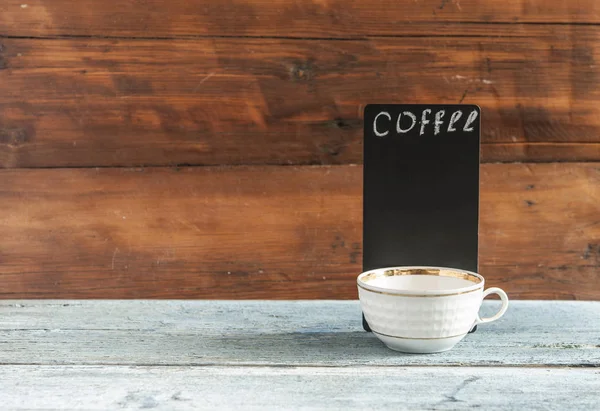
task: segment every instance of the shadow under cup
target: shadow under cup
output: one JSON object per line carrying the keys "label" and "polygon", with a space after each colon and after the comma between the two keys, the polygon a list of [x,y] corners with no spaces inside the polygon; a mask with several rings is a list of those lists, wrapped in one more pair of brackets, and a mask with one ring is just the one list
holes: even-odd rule
{"label": "shadow under cup", "polygon": [[[374,334],[391,349],[411,353],[431,353],[449,350],[457,343],[477,324],[494,321],[503,315],[508,305],[508,298],[502,289],[490,288],[484,292],[484,278],[479,274],[457,269],[437,267],[391,267],[368,271],[359,275],[357,282],[360,302],[366,320]],[[501,310],[491,318],[480,318],[478,312],[484,297],[495,292],[501,297],[503,304]]]}

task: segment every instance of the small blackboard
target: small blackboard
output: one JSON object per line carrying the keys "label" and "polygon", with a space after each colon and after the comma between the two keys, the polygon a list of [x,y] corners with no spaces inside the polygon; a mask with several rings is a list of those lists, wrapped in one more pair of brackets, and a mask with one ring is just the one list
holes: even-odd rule
{"label": "small blackboard", "polygon": [[426,265],[458,268],[474,271],[478,270],[479,161],[480,151],[480,108],[473,105],[414,105],[374,104],[366,106],[364,113],[364,186],[363,209],[363,270],[394,266]]}

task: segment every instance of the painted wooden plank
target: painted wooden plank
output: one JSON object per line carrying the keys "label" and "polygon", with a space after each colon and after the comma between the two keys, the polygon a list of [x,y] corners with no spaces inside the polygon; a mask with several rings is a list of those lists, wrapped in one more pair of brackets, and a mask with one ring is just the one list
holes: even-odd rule
{"label": "painted wooden plank", "polygon": [[77,167],[100,166],[262,164],[342,164],[362,162],[362,109],[368,102],[411,103],[470,103],[482,106],[482,161],[600,161],[600,109],[599,66],[594,61],[600,61],[600,26],[523,26],[510,29],[511,37],[483,36],[384,38],[351,41],[227,38],[186,40],[94,39],[0,39],[0,167]]}
{"label": "painted wooden plank", "polygon": [[589,369],[526,368],[372,367],[331,368],[325,367],[272,368],[268,367],[155,367],[93,366],[0,366],[0,394],[3,409],[20,410],[80,409],[93,410],[118,409],[155,409],[159,410],[226,409],[262,410],[267,409],[382,409],[405,410],[423,409],[542,410],[592,410],[600,407],[600,371]]}
{"label": "painted wooden plank", "polygon": [[[506,315],[497,322],[482,326],[474,333],[469,335],[449,352],[431,355],[408,355],[388,350],[373,334],[362,331],[360,306],[357,301],[74,301],[17,301],[0,301],[0,364],[78,365],[105,364],[119,365],[302,366],[425,366],[448,365],[507,366],[546,366],[600,367],[600,302],[549,302],[513,301]],[[486,301],[482,311],[490,314],[500,306],[498,301]]]}
{"label": "painted wooden plank", "polygon": [[[3,230],[0,239],[0,298],[90,298],[353,299],[357,297],[354,281],[361,269],[362,235],[362,170],[360,166],[290,167],[262,167],[105,169],[0,170],[0,221]],[[600,163],[574,164],[486,164],[481,167],[480,269],[490,284],[503,286],[514,298],[554,299],[600,299]]]}
{"label": "painted wooden plank", "polygon": [[[388,1],[375,4],[366,0],[303,0],[291,2],[287,0],[247,0],[242,2],[234,0],[173,0],[166,2],[162,0],[125,0],[117,2],[100,2],[93,0],[81,0],[74,4],[71,0],[3,0],[0,6],[0,34],[18,36],[47,36],[66,35],[89,36],[137,36],[154,37],[195,36],[273,36],[326,37],[355,37],[367,35],[389,35],[408,34],[419,30],[419,25],[425,25],[430,33],[450,22],[462,23],[485,22],[511,24],[501,29],[509,33],[516,23],[526,22],[539,23],[600,23],[600,7],[595,0],[580,0],[573,2],[562,0],[516,0],[505,2],[492,2],[484,0],[452,0]],[[462,29],[457,23],[452,31]]]}

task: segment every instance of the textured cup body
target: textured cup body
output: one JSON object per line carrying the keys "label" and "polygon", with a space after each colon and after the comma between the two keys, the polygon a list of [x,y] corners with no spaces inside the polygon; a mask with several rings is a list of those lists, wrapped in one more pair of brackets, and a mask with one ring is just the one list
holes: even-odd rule
{"label": "textured cup body", "polygon": [[389,294],[372,291],[359,287],[359,298],[364,315],[372,330],[379,334],[401,338],[427,339],[452,337],[467,334],[475,323],[477,314],[482,302],[483,283],[480,288],[465,293],[443,296],[408,296]]}

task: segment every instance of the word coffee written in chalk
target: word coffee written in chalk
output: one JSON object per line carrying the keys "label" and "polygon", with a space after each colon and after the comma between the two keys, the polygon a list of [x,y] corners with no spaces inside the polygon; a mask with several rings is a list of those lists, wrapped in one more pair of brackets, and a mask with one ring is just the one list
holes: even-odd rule
{"label": "word coffee written in chalk", "polygon": [[420,112],[402,111],[397,114],[392,114],[388,111],[380,111],[375,117],[373,121],[372,128],[374,135],[378,137],[387,137],[390,133],[399,135],[416,134],[418,130],[418,135],[430,134],[437,135],[441,133],[452,133],[457,131],[470,132],[474,131],[474,124],[479,114],[477,110],[473,110],[467,113],[462,110],[457,110],[447,113],[445,109],[440,109],[434,112],[429,108],[425,108]]}

